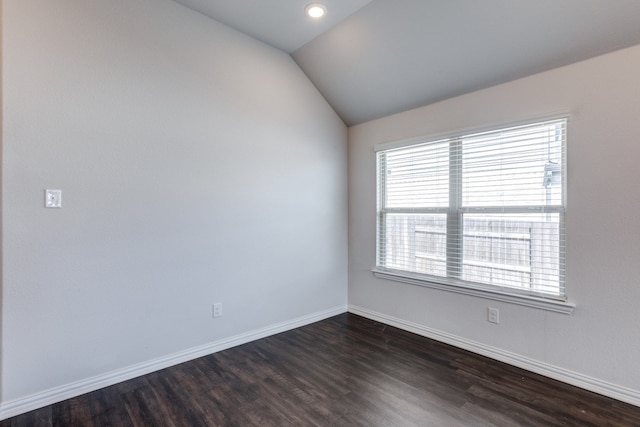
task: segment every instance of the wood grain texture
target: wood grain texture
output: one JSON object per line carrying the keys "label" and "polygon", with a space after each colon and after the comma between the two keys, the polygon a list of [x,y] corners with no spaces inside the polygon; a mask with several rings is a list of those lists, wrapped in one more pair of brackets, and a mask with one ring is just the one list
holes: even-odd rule
{"label": "wood grain texture", "polygon": [[38,426],[396,426],[640,426],[640,408],[620,402],[404,331],[351,314],[344,314],[326,320],[188,362],[68,400],[0,422],[0,427]]}

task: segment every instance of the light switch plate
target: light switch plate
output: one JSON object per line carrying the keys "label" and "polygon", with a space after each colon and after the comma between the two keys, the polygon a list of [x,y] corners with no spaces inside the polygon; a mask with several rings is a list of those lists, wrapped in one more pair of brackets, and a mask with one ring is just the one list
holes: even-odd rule
{"label": "light switch plate", "polygon": [[61,208],[61,190],[53,189],[45,189],[45,208]]}

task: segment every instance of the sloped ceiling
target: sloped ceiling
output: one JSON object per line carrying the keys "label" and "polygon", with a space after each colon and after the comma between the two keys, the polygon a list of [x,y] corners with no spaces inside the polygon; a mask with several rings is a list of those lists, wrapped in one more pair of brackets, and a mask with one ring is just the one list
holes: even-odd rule
{"label": "sloped ceiling", "polygon": [[[229,26],[265,42],[290,54],[319,35],[325,32],[362,7],[372,0],[221,0],[175,0],[175,1],[215,19]],[[327,9],[327,15],[321,19],[313,19],[305,15],[305,6],[311,3],[322,3]]]}
{"label": "sloped ceiling", "polygon": [[[353,3],[325,28],[318,28],[307,22],[309,43],[300,35],[295,36],[300,47],[274,41],[275,34],[284,28],[283,20],[303,28],[306,20],[300,13],[307,1],[223,0],[179,0],[183,3],[224,4],[231,10],[249,3],[267,3],[279,10],[275,18],[268,16],[258,32],[253,18],[242,19],[243,11],[232,20],[222,8],[215,13],[202,11],[212,17],[289,52],[337,112],[348,125],[353,125],[578,61],[640,43],[640,0],[376,0]],[[295,18],[289,15],[289,8],[295,8]],[[333,12],[327,0],[328,18]]]}

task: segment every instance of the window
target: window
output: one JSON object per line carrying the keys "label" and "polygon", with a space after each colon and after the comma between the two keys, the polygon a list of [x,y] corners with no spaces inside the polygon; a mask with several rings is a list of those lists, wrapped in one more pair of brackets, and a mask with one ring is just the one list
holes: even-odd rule
{"label": "window", "polygon": [[385,272],[421,281],[503,294],[565,301],[565,234],[564,227],[565,205],[565,176],[566,118],[537,123],[430,141],[420,141],[378,150],[377,272]]}

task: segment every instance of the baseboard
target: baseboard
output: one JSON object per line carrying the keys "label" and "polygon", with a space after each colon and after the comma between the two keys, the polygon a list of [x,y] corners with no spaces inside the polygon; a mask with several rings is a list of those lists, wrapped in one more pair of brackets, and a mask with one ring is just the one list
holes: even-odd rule
{"label": "baseboard", "polygon": [[322,311],[290,320],[196,347],[114,371],[57,387],[25,397],[6,402],[0,403],[0,421],[5,419],[112,385],[191,360],[263,338],[313,323],[348,311],[346,305]]}
{"label": "baseboard", "polygon": [[620,386],[559,367],[542,362],[500,349],[408,321],[353,305],[349,305],[349,312],[432,339],[500,361],[526,370],[594,392],[605,396],[640,407],[640,391]]}

